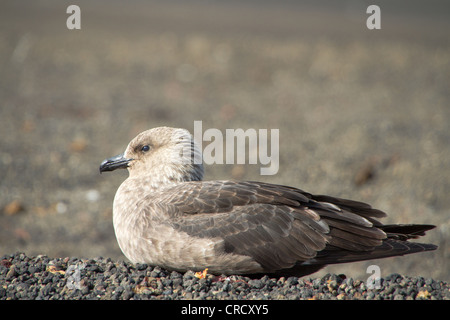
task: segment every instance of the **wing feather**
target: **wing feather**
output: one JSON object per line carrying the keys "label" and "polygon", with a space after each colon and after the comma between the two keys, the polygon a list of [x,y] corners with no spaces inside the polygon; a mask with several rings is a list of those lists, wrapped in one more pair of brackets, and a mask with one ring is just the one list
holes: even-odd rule
{"label": "wing feather", "polygon": [[[168,207],[167,223],[177,230],[198,238],[217,238],[223,241],[223,253],[233,253],[250,256],[268,272],[274,272],[300,266],[318,264],[338,263],[346,261],[355,261],[374,252],[374,256],[392,255],[393,242],[386,242],[387,234],[381,229],[382,224],[375,219],[386,215],[382,212],[365,203],[322,195],[316,196],[295,188],[252,181],[241,182],[229,181],[191,181],[176,186],[157,195],[159,205]],[[395,243],[397,251],[402,255],[406,249],[400,244]],[[399,230],[391,226],[387,230],[399,234]],[[409,227],[410,232],[413,236],[416,229]]]}

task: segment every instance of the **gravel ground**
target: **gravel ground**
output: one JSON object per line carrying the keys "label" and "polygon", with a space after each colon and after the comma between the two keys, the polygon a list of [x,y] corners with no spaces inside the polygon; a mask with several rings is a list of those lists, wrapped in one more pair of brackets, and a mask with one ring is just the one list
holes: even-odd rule
{"label": "gravel ground", "polygon": [[[194,120],[203,120],[203,128],[280,129],[280,168],[275,176],[260,176],[260,165],[206,165],[206,179],[237,178],[292,185],[309,192],[365,201],[389,214],[383,223],[424,223],[437,225],[421,240],[440,246],[436,251],[394,258],[328,267],[311,276],[323,286],[326,274],[345,274],[356,281],[366,281],[367,267],[376,264],[387,284],[395,283],[388,275],[396,273],[404,275],[396,286],[424,277],[432,283],[450,282],[450,90],[450,13],[448,1],[378,1],[382,11],[382,29],[369,31],[365,25],[367,4],[361,1],[216,1],[126,1],[77,1],[82,13],[81,31],[66,29],[68,3],[63,1],[6,1],[0,7],[0,256],[24,251],[28,257],[52,256],[45,264],[28,262],[39,271],[23,273],[18,261],[2,267],[2,298],[35,292],[37,298],[45,281],[43,296],[58,292],[65,297],[87,291],[85,298],[94,295],[98,274],[107,277],[108,268],[124,258],[117,244],[112,224],[112,203],[116,189],[127,175],[126,171],[100,175],[97,168],[103,159],[120,153],[137,133],[149,128],[165,125],[193,129]],[[79,290],[67,290],[65,274],[46,271],[50,260],[66,266],[92,260],[104,272],[81,270],[90,276],[87,285]],[[115,290],[118,281],[104,282],[104,296],[165,297],[165,289],[157,295],[133,292],[130,275],[154,270],[139,270],[126,263],[131,287]],[[319,298],[319,290],[301,279],[298,295],[308,292]],[[210,292],[230,292],[215,287],[227,284],[206,279],[204,284]],[[393,294],[389,297],[417,297],[420,290]],[[250,298],[258,294],[249,284],[241,293]],[[429,289],[430,298],[446,297]],[[227,286],[241,286],[240,282],[230,281]],[[98,255],[112,260],[95,260]],[[66,262],[63,257],[78,257]],[[336,297],[343,292],[338,286]]]}
{"label": "gravel ground", "polygon": [[183,274],[141,264],[133,264],[122,261],[114,261],[109,258],[82,259],[74,258],[51,258],[44,256],[29,257],[23,253],[2,256],[0,262],[0,299],[5,300],[68,300],[77,299],[102,300],[309,300],[450,300],[450,285],[446,282],[420,277],[411,277],[395,274],[380,279],[379,288],[368,288],[367,282],[348,278],[344,275],[328,274],[320,278],[296,277],[282,278],[270,278],[266,276],[251,279],[243,276],[215,276],[207,274],[203,278],[190,271]]}

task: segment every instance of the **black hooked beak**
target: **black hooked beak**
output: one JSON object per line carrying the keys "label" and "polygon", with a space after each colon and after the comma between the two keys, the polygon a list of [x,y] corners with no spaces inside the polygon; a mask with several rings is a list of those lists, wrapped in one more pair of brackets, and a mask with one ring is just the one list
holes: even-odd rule
{"label": "black hooked beak", "polygon": [[99,167],[100,173],[107,171],[113,171],[117,169],[126,168],[128,167],[129,162],[133,160],[134,159],[128,159],[124,157],[124,153],[118,155],[104,160]]}

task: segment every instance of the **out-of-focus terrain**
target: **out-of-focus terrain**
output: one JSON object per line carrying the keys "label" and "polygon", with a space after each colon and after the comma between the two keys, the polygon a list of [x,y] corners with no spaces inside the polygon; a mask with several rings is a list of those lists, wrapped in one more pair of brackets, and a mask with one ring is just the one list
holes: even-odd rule
{"label": "out-of-focus terrain", "polygon": [[333,195],[367,202],[388,213],[386,223],[428,223],[438,225],[422,240],[440,245],[438,251],[397,258],[330,267],[323,271],[365,279],[368,265],[379,264],[382,275],[397,273],[449,280],[450,194],[450,11],[447,1],[380,1],[382,30],[367,30],[366,25],[368,3],[357,1],[282,2],[234,1],[134,1],[76,1],[81,9],[81,30],[67,30],[66,25],[68,1],[3,1],[0,8],[0,254],[22,251],[30,255],[124,258],[116,242],[112,224],[112,203],[116,189],[127,176],[126,171],[100,175],[97,168],[103,159],[120,153],[137,133],[149,128],[164,125],[194,129],[194,120],[201,120],[204,128],[280,129],[280,167],[276,176],[259,175],[260,165],[218,165],[206,167],[206,179],[254,179],[295,186],[312,193]]}

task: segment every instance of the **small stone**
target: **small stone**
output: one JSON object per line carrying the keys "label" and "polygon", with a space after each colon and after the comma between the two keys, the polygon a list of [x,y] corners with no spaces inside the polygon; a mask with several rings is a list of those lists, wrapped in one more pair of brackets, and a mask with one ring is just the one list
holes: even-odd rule
{"label": "small stone", "polygon": [[82,152],[85,150],[88,144],[87,140],[83,138],[79,137],[77,138],[75,138],[71,143],[69,147],[72,152],[78,152],[76,153]]}
{"label": "small stone", "polygon": [[8,281],[15,277],[17,274],[16,270],[14,266],[11,266],[9,270],[6,275],[6,280],[8,280]]}
{"label": "small stone", "polygon": [[25,210],[24,206],[22,204],[19,200],[14,200],[5,206],[3,209],[4,214],[9,215],[9,216],[14,215]]}
{"label": "small stone", "polygon": [[422,290],[424,291],[421,291],[417,294],[416,299],[425,300],[430,298],[431,296],[431,294],[426,290]]}
{"label": "small stone", "polygon": [[260,289],[264,286],[261,280],[250,280],[248,284],[249,284],[251,288]]}

